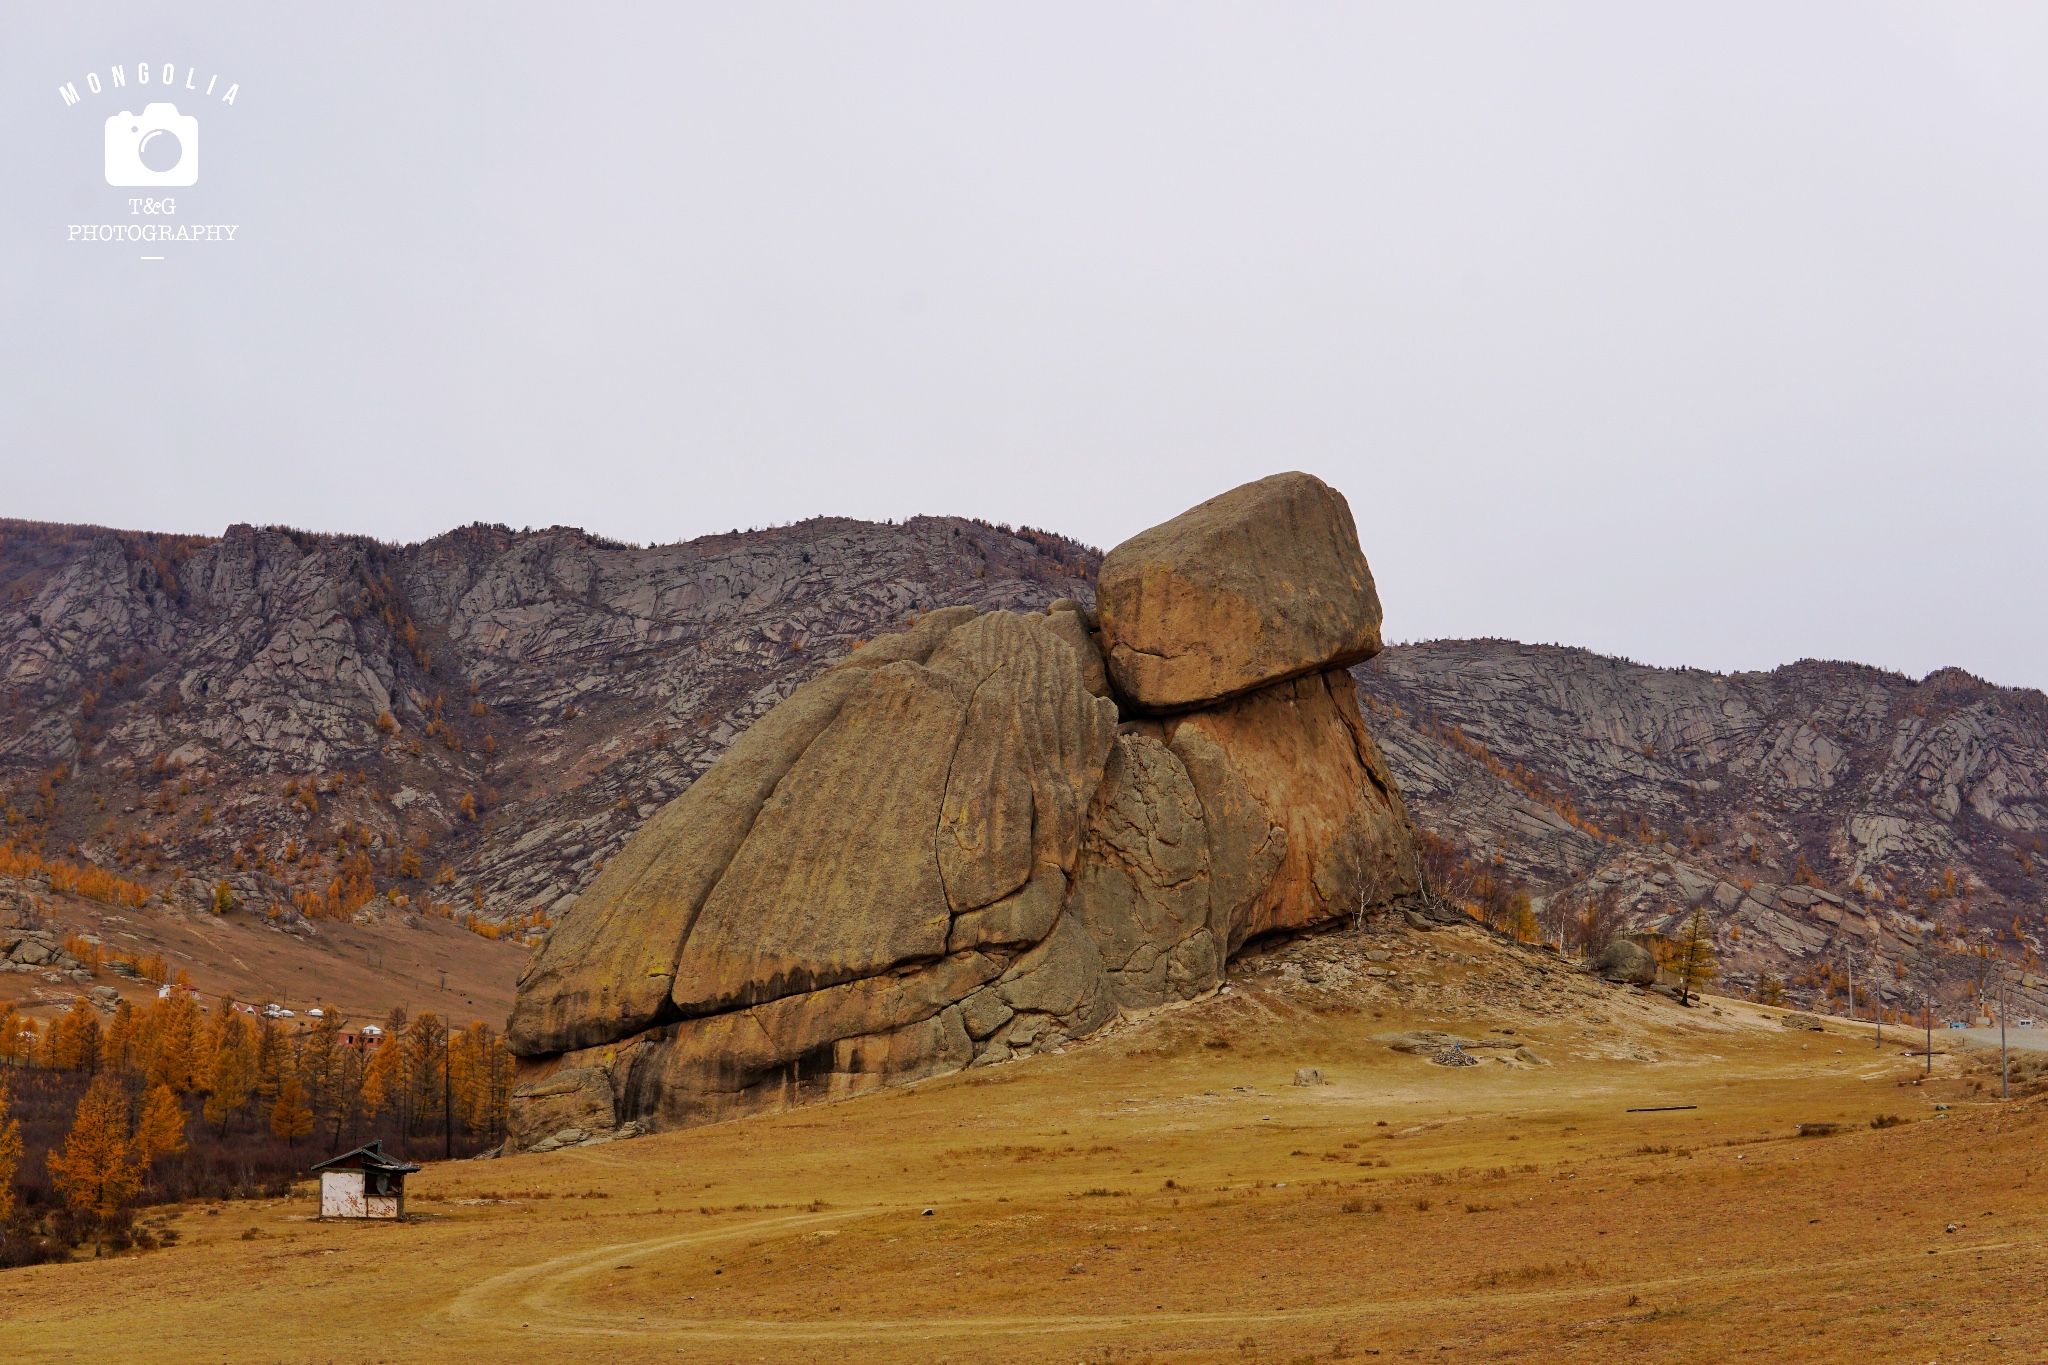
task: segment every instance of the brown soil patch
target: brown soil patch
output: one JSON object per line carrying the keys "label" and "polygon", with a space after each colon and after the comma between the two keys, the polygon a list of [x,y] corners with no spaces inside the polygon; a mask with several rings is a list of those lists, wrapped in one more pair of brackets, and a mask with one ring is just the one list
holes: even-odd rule
{"label": "brown soil patch", "polygon": [[[322,919],[304,936],[271,927],[262,914],[240,910],[218,917],[203,911],[147,911],[112,907],[76,896],[44,894],[48,925],[60,940],[69,932],[97,935],[107,955],[161,953],[172,973],[182,968],[210,1006],[220,993],[255,1003],[274,1002],[300,1012],[314,1005],[341,1010],[343,1018],[361,1023],[381,1019],[395,1003],[415,1014],[427,1009],[463,1025],[478,1019],[500,1029],[511,1007],[514,982],[528,959],[528,950],[508,940],[488,940],[445,919],[416,916],[417,928],[406,928],[395,915],[369,925]],[[92,982],[47,982],[42,972],[0,974],[0,997],[43,1019],[94,986],[112,986],[138,1004],[156,994],[155,984],[127,980],[104,968]]]}

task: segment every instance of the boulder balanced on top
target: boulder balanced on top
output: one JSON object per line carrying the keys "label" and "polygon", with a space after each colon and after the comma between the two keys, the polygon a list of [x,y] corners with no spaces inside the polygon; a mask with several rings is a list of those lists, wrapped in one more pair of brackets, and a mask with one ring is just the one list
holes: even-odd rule
{"label": "boulder balanced on top", "polygon": [[1237,489],[1120,546],[1103,561],[1096,613],[1064,601],[1040,615],[947,608],[857,650],[775,707],[625,846],[548,938],[522,978],[507,1036],[523,1072],[513,1105],[514,1144],[526,1147],[601,1136],[628,1122],[655,1128],[694,1124],[1041,1052],[1131,1011],[1201,994],[1221,983],[1226,958],[1249,938],[1368,911],[1418,889],[1412,830],[1398,791],[1361,719],[1347,666],[1379,649],[1380,607],[1343,497],[1307,474],[1283,474]]}
{"label": "boulder balanced on top", "polygon": [[1098,576],[1097,609],[1109,671],[1119,696],[1140,709],[1161,712],[1204,706],[1297,676],[1360,663],[1380,652],[1381,606],[1345,499],[1312,476],[1288,472],[1233,489],[1123,543],[1106,556]]}

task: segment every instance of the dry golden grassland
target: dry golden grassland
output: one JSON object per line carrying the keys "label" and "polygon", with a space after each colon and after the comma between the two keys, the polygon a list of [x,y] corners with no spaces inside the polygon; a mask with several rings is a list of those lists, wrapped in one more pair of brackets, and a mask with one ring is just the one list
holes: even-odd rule
{"label": "dry golden grassland", "polygon": [[[416,1220],[403,1225],[319,1224],[310,1198],[180,1209],[175,1249],[0,1275],[0,1348],[10,1361],[741,1361],[1166,1362],[1330,1359],[1768,1361],[2043,1360],[2048,1335],[2048,1099],[1996,1102],[1948,1055],[1923,1084],[1909,1035],[1876,1047],[1869,1030],[1787,1031],[1774,1012],[1719,998],[1696,1010],[1532,965],[1537,956],[1461,931],[1327,939],[1246,965],[1230,993],[1162,1012],[1065,1054],[956,1075],[839,1104],[554,1154],[431,1167],[411,1182]],[[1390,1050],[1373,1035],[1429,1026],[1475,1036],[1508,1028],[1543,1060],[1451,1068]],[[1364,976],[1366,947],[1386,953],[1388,979]],[[1292,1086],[1296,1066],[1320,1066],[1329,1084]],[[1794,1137],[1800,1123],[1841,1125],[1832,1136]]]}

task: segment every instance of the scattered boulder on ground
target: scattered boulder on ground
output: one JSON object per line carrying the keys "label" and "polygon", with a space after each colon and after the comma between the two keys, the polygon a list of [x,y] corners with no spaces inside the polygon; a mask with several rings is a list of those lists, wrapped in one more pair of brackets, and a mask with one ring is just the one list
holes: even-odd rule
{"label": "scattered boulder on ground", "polygon": [[[1377,913],[1419,892],[1413,825],[1361,714],[1346,666],[1378,649],[1379,607],[1342,498],[1307,475],[1284,475],[1224,496],[1114,551],[1152,576],[1118,617],[1063,600],[1041,614],[945,608],[860,648],[766,713],[684,794],[660,810],[567,911],[523,975],[506,1040],[520,1060],[511,1149],[594,1141],[627,1123],[676,1128],[1055,1051],[1118,1017],[1220,988],[1227,958],[1251,938]],[[1206,664],[1160,674],[1178,689],[1134,695],[1114,659],[1154,628],[1204,642]]]}
{"label": "scattered boulder on ground", "polygon": [[1437,1030],[1415,1030],[1400,1033],[1376,1035],[1374,1041],[1383,1043],[1392,1050],[1413,1055],[1429,1056],[1441,1050],[1454,1046],[1469,1048],[1479,1046],[1475,1040]]}
{"label": "scattered boulder on ground", "polygon": [[1313,1067],[1303,1067],[1296,1070],[1292,1084],[1298,1087],[1311,1087],[1323,1085],[1327,1083],[1321,1070]]}
{"label": "scattered boulder on ground", "polygon": [[1658,969],[1654,956],[1639,945],[1624,939],[1616,939],[1604,949],[1595,964],[1595,971],[1606,980],[1620,984],[1651,985],[1656,981]]}
{"label": "scattered boulder on ground", "polygon": [[11,932],[7,937],[15,939],[8,953],[9,959],[15,963],[33,967],[62,962],[66,956],[55,946],[54,938],[46,931],[30,930],[16,938]]}
{"label": "scattered boulder on ground", "polygon": [[40,903],[25,885],[13,878],[0,878],[0,930],[34,928],[40,921]]}
{"label": "scattered boulder on ground", "polygon": [[575,1131],[576,1137],[555,1142],[555,1147],[582,1140],[589,1131],[611,1131],[615,1126],[615,1105],[610,1079],[603,1066],[591,1065],[558,1069],[545,1078],[518,1087],[510,1113],[514,1144],[529,1150],[549,1136]]}
{"label": "scattered boulder on ground", "polygon": [[1794,1012],[1782,1016],[1781,1023],[1784,1028],[1811,1031],[1824,1031],[1824,1027],[1820,1020],[1813,1015],[1801,1012]]}

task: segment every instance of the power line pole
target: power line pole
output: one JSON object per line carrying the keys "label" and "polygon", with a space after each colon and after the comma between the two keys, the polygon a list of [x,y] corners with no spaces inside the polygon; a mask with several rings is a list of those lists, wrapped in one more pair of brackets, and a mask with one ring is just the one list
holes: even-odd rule
{"label": "power line pole", "polygon": [[2001,969],[1999,1013],[2001,1048],[2001,1099],[2009,1099],[2009,1064],[2007,1048],[2006,1026],[2007,1004],[2007,985],[2005,973]]}
{"label": "power line pole", "polygon": [[1931,1077],[1932,1040],[1931,1025],[1931,997],[1928,991],[1923,987],[1923,1012],[1926,1025],[1926,1057],[1925,1074]]}
{"label": "power line pole", "polygon": [[452,1021],[444,1023],[444,1159],[452,1160]]}

